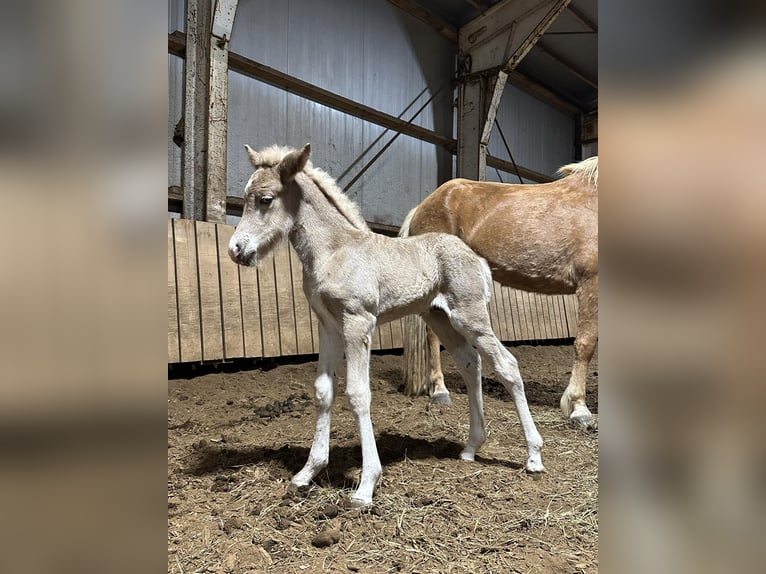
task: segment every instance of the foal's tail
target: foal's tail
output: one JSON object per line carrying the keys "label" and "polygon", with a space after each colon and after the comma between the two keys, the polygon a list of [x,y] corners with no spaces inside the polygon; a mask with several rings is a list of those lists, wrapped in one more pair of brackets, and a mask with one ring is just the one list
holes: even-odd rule
{"label": "foal's tail", "polygon": [[419,206],[419,205],[415,207],[407,214],[398,234],[399,237],[409,237],[410,231],[410,225],[413,218]]}

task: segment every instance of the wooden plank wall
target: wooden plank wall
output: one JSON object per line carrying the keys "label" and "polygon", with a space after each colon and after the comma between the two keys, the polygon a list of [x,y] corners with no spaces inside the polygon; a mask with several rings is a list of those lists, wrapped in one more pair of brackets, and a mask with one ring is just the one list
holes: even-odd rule
{"label": "wooden plank wall", "polygon": [[[237,266],[228,258],[227,247],[234,228],[227,225],[168,218],[168,362],[173,363],[316,354],[319,350],[317,318],[302,292],[302,267],[293,248],[284,242],[256,269]],[[546,296],[510,289],[495,282],[489,308],[493,330],[502,341],[528,341],[574,337],[576,331],[576,301],[574,296]],[[402,320],[376,326],[372,349],[381,350],[401,348],[403,339]]]}

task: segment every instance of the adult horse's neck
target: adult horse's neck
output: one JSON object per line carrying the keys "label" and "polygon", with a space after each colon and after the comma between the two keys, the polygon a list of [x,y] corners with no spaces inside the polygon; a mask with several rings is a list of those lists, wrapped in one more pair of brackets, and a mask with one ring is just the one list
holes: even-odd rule
{"label": "adult horse's neck", "polygon": [[331,193],[322,189],[318,183],[307,174],[301,173],[296,180],[291,192],[300,193],[294,224],[289,234],[289,239],[298,254],[305,270],[310,271],[322,265],[335,251],[348,242],[358,238],[363,234],[372,233],[367,227],[360,228],[358,222],[353,221],[334,200]]}

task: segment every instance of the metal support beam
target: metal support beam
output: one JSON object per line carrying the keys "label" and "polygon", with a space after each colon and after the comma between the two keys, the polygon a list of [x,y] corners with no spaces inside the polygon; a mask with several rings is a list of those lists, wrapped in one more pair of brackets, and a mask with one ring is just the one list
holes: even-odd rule
{"label": "metal support beam", "polygon": [[[576,116],[579,112],[578,105],[519,71],[513,70],[509,76],[509,80],[515,85],[559,110],[572,116]],[[410,10],[404,6],[413,4],[412,0],[388,0],[403,11],[428,24],[444,37],[454,43],[458,42],[458,30],[431,12],[424,9],[418,5],[416,9]],[[483,3],[478,2],[474,4],[484,6],[480,11],[484,12],[490,8]]]}
{"label": "metal support beam", "polygon": [[496,113],[509,72],[513,70],[554,20],[566,7],[570,0],[506,0],[497,4],[461,28],[458,33],[461,76],[458,99],[458,146],[457,169],[458,177],[479,180],[486,180],[487,149]]}
{"label": "metal support beam", "polygon": [[505,0],[498,3],[481,15],[460,28],[458,34],[459,51],[465,73],[477,73],[501,66],[508,71],[514,69],[553,21],[569,4],[570,0]]}
{"label": "metal support beam", "polygon": [[184,113],[185,120],[183,152],[182,184],[184,189],[183,218],[204,220],[207,158],[207,138],[209,95],[208,89],[209,73],[209,59],[211,20],[211,9],[210,0],[187,0],[186,24],[188,44],[186,52],[185,72]]}
{"label": "metal support beam", "polygon": [[475,180],[486,180],[487,149],[496,114],[508,75],[502,70],[491,76],[477,76],[469,78],[460,84],[458,96],[459,117],[458,122],[458,145],[457,176]]}
{"label": "metal support beam", "polygon": [[568,11],[573,15],[584,25],[592,32],[597,33],[598,29],[597,25],[591,20],[587,16],[574,6],[570,4],[568,7]]}
{"label": "metal support beam", "polygon": [[228,75],[229,41],[237,6],[239,0],[216,0],[210,42],[210,89],[208,125],[208,160],[205,219],[210,222],[225,223],[226,219],[227,167],[227,141]]}
{"label": "metal support beam", "polygon": [[591,77],[579,67],[550,47],[546,43],[540,40],[536,43],[536,47],[566,68],[570,72],[577,77],[594,88],[598,88],[597,80]]}
{"label": "metal support beam", "polygon": [[404,12],[417,19],[429,25],[453,43],[457,42],[457,31],[452,25],[434,13],[424,8],[412,0],[389,0],[389,2]]}
{"label": "metal support beam", "polygon": [[478,10],[483,13],[484,12],[490,8],[489,4],[483,1],[471,0],[465,0],[467,3],[474,7]]}

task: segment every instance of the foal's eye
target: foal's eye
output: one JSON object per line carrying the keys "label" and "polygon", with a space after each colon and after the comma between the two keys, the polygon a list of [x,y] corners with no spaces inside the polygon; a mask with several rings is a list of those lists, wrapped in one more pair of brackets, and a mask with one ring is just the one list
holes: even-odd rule
{"label": "foal's eye", "polygon": [[273,199],[273,197],[269,196],[262,196],[260,199],[260,203],[266,205],[268,205],[272,203]]}

